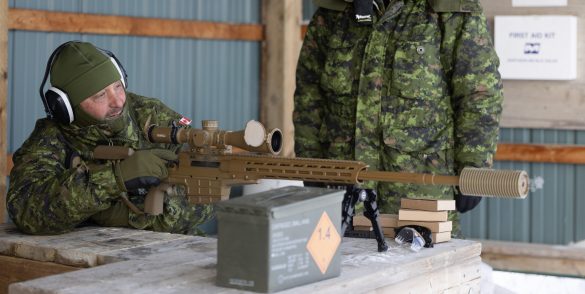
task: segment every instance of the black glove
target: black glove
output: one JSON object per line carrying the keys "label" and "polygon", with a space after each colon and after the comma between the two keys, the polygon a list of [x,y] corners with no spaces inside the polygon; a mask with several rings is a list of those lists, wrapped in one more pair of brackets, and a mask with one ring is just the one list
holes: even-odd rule
{"label": "black glove", "polygon": [[456,205],[456,210],[461,213],[464,213],[471,210],[477,206],[481,201],[483,197],[469,196],[461,194],[457,189],[455,197]]}

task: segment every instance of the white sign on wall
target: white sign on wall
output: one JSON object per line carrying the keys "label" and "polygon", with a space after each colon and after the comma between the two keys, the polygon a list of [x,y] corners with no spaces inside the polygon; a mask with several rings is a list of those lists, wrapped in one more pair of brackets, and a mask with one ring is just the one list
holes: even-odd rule
{"label": "white sign on wall", "polygon": [[571,80],[577,78],[577,18],[573,16],[495,16],[495,47],[501,63],[499,69],[503,79],[540,80]]}
{"label": "white sign on wall", "polygon": [[567,0],[512,0],[512,6],[515,7],[546,7],[563,6],[567,6]]}

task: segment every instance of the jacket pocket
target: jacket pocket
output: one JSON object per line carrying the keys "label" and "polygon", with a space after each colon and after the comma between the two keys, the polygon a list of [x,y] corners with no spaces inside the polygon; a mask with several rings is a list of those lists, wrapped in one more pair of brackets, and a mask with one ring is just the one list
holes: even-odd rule
{"label": "jacket pocket", "polygon": [[444,96],[445,87],[444,74],[440,58],[440,45],[435,41],[422,40],[420,41],[408,41],[400,40],[397,43],[393,66],[392,79],[390,90],[393,93],[406,98],[433,99]]}

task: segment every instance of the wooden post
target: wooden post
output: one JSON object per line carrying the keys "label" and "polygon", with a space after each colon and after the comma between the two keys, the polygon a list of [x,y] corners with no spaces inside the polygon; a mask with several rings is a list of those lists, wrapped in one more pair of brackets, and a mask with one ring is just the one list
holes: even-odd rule
{"label": "wooden post", "polygon": [[5,172],[7,164],[7,126],[7,100],[8,86],[7,82],[8,68],[8,0],[0,0],[0,171],[2,171],[0,174],[0,224],[5,222],[6,202],[6,179]]}
{"label": "wooden post", "polygon": [[301,22],[302,0],[262,0],[262,15],[265,28],[265,41],[263,45],[262,56],[260,119],[268,128],[281,128],[284,138],[282,156],[292,156],[294,152],[294,127],[292,122],[293,98],[295,87],[295,71],[300,49],[301,41],[299,37],[301,33]]}

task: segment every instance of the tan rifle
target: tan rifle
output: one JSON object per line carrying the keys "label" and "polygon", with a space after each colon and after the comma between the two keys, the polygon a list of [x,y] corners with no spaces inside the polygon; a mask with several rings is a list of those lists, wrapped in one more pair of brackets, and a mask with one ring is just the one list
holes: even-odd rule
{"label": "tan rifle", "polygon": [[[172,163],[168,169],[168,178],[159,186],[151,189],[145,199],[145,212],[156,215],[162,213],[164,192],[172,193],[174,185],[183,185],[190,203],[199,204],[206,204],[228,199],[231,186],[257,183],[261,179],[280,179],[319,182],[342,185],[358,185],[365,181],[395,182],[428,185],[443,185],[458,186],[462,194],[467,195],[486,197],[526,198],[529,188],[529,180],[526,171],[484,169],[465,167],[459,176],[401,172],[369,171],[365,163],[358,161],[278,157],[282,144],[282,133],[278,128],[267,131],[261,123],[249,120],[244,130],[231,132],[218,129],[218,121],[203,121],[202,129],[173,127],[148,126],[144,131],[152,143],[162,143],[185,144],[189,149],[179,152],[178,163]],[[108,148],[94,154],[94,158],[107,158]],[[232,146],[242,149],[248,153],[233,153]],[[132,153],[123,150],[123,155]]]}

